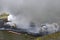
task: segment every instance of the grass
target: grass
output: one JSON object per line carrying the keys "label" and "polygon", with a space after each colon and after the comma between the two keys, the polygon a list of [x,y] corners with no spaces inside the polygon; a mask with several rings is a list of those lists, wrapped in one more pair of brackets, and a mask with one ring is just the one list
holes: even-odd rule
{"label": "grass", "polygon": [[42,37],[38,37],[37,40],[60,40],[60,32],[56,32],[58,33],[49,34],[51,35],[46,35]]}
{"label": "grass", "polygon": [[9,33],[8,31],[0,31],[0,40],[60,40],[60,32],[54,33],[55,34],[46,35],[42,37],[35,37],[25,34],[16,35],[18,34]]}
{"label": "grass", "polygon": [[34,40],[35,37],[33,37],[29,35],[29,36],[26,34],[22,34],[18,35],[16,34],[10,33],[7,31],[0,31],[0,39],[5,40]]}

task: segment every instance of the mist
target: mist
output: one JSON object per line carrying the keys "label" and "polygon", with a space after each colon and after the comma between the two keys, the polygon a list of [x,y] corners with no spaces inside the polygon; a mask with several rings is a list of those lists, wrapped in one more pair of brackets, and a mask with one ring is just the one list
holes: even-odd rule
{"label": "mist", "polygon": [[[15,21],[14,21],[17,25],[22,26],[24,27],[22,28],[29,28],[30,21],[31,22],[33,22],[37,24],[40,24],[43,23],[41,24],[46,23],[54,23],[55,22],[60,24],[60,0],[0,0],[0,13],[1,11],[5,11],[10,12],[10,14],[14,15],[15,19]],[[36,26],[38,27],[40,25]],[[20,26],[20,28],[21,28],[21,27]]]}
{"label": "mist", "polygon": [[12,14],[16,16],[19,15],[24,15],[24,16],[32,19],[32,21],[41,23],[48,22],[55,22],[59,20],[60,20],[59,16],[60,18],[60,12],[59,14],[60,10],[59,12],[60,8],[60,5],[59,7],[60,3],[59,1],[60,1],[60,0],[4,0],[0,0],[0,11],[5,11],[3,10],[11,12]]}

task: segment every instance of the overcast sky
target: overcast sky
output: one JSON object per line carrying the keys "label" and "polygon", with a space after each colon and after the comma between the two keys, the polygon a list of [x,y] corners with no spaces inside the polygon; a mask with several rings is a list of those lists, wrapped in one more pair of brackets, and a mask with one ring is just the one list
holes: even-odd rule
{"label": "overcast sky", "polygon": [[[28,21],[29,18],[33,20],[32,21],[40,23],[49,22],[59,22],[60,20],[60,0],[0,0],[0,11],[4,11],[5,10],[11,12],[12,14],[17,16],[18,15],[19,16],[20,15],[24,15],[24,17],[26,17]],[[21,17],[22,16],[20,16],[20,17]]]}

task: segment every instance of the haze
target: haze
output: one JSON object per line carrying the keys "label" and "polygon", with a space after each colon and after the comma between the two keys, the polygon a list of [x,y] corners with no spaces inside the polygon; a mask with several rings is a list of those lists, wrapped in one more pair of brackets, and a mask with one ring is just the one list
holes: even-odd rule
{"label": "haze", "polygon": [[[22,20],[25,20],[26,19],[26,21],[22,23],[26,23],[26,21],[32,21],[37,23],[53,23],[53,22],[57,22],[58,23],[60,22],[60,0],[0,0],[0,11],[8,11],[11,12],[13,15],[18,16],[19,19],[21,18],[21,16],[24,18],[25,17],[25,19]],[[22,15],[20,16],[20,15]],[[28,24],[28,23],[27,23]]]}

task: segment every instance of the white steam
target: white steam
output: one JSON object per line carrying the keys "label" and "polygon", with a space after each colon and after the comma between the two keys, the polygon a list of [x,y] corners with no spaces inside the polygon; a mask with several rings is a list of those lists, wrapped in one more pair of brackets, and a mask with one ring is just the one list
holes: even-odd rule
{"label": "white steam", "polygon": [[[33,32],[35,32],[35,31],[38,32],[39,30],[40,25],[36,26],[35,28],[31,28],[31,27],[29,27],[31,21],[34,22],[35,24],[41,24],[41,23],[54,23],[55,22],[60,24],[60,0],[0,0],[0,11],[7,11],[10,12],[10,16],[8,18],[9,21],[11,19],[13,21],[13,23],[16,23],[18,28],[24,28],[24,29],[29,29],[29,32],[30,30]],[[51,28],[49,30],[51,30]],[[34,30],[34,31],[32,31],[32,30]],[[31,28],[31,29],[28,28]],[[31,29],[33,29],[31,30]],[[51,32],[52,32],[52,31]]]}
{"label": "white steam", "polygon": [[42,32],[48,32],[48,34],[58,32],[59,30],[59,25],[57,23],[47,24],[49,23],[45,24],[45,26],[42,26]]}
{"label": "white steam", "polygon": [[48,32],[48,34],[58,32],[59,30],[59,25],[56,23],[48,24],[50,23],[43,24],[46,25],[41,27],[41,25],[39,28],[39,26],[35,24],[35,27],[30,27],[30,21],[26,20],[24,16],[23,18],[22,15],[20,21],[17,17],[16,19],[16,16],[10,15],[8,17],[8,20],[12,21],[11,24],[16,23],[17,27],[17,28],[28,29],[26,30],[30,33],[31,32],[32,33],[36,33],[43,32],[47,34],[46,32]]}
{"label": "white steam", "polygon": [[[29,23],[31,21],[27,20],[25,17],[20,15],[19,16],[15,16],[10,14],[8,17],[8,19],[9,21],[13,21],[11,23],[15,23],[17,25],[17,28],[23,28],[23,29],[29,28],[29,25],[30,23]],[[21,16],[21,17],[20,17]]]}

